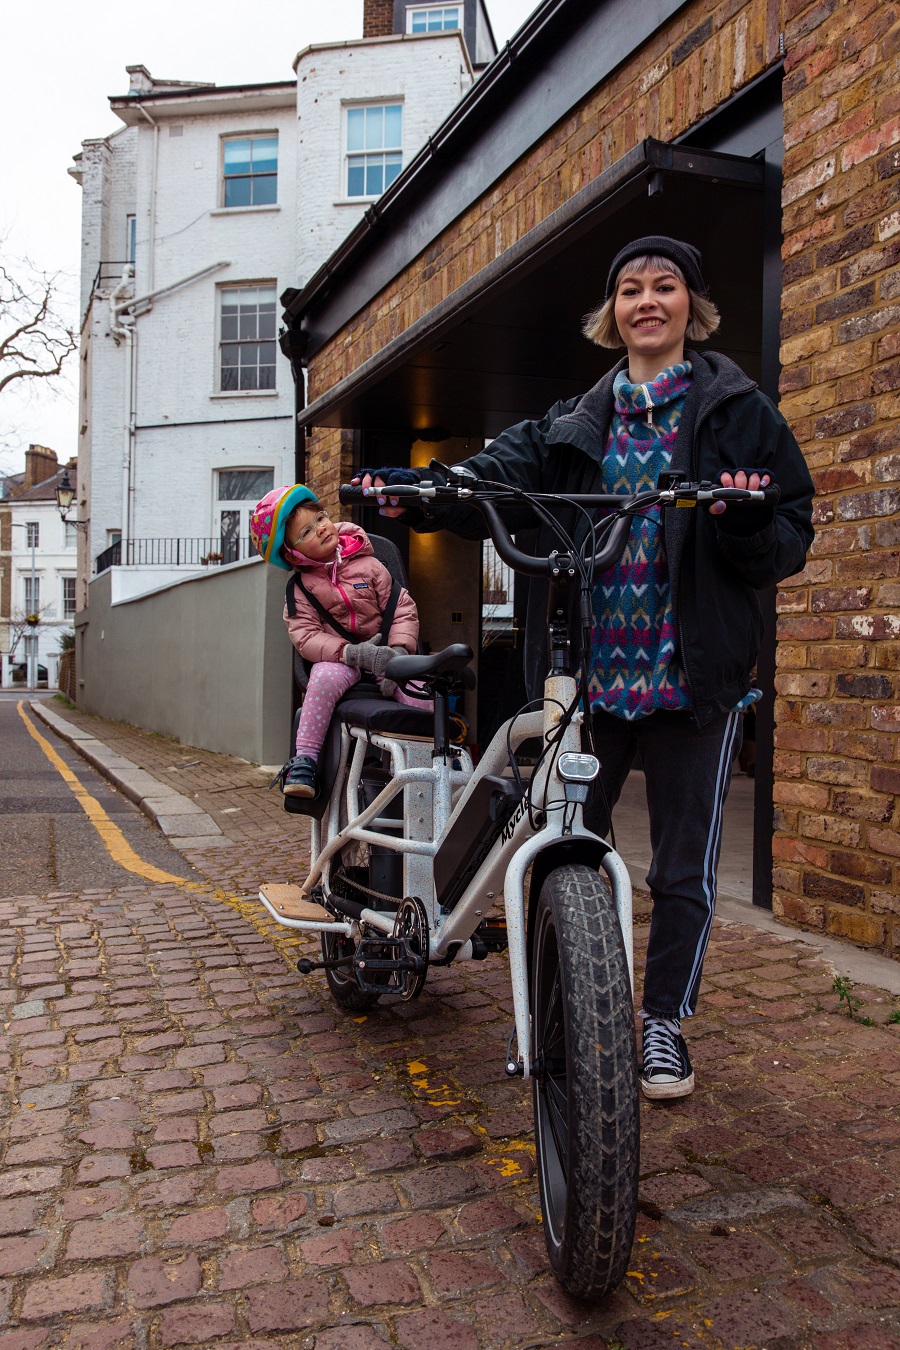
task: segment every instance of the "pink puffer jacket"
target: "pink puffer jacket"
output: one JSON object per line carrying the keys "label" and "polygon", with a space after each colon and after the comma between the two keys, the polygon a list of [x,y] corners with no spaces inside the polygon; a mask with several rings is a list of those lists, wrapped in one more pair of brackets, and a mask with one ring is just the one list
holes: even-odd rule
{"label": "pink puffer jacket", "polygon": [[[374,556],[372,545],[362,528],[350,523],[339,523],[338,528],[341,539],[340,556],[323,563],[311,562],[302,568],[304,587],[360,642],[370,639],[379,632],[392,587],[391,574]],[[284,616],[292,643],[306,660],[313,662],[340,662],[346,643],[316,612],[295,583],[294,590],[296,615],[291,619],[285,605]],[[416,652],[419,626],[416,606],[408,591],[402,588],[386,645],[403,647],[410,653]]]}

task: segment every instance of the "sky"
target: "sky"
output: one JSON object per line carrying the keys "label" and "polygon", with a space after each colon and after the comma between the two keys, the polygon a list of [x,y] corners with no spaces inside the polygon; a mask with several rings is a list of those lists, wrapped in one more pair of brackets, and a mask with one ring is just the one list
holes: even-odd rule
{"label": "sky", "polygon": [[[68,323],[77,328],[81,190],[67,172],[82,140],[105,136],[122,124],[109,110],[108,97],[128,92],[126,65],[143,64],[158,78],[209,81],[222,85],[292,79],[294,56],[310,43],[361,37],[363,0],[256,0],[251,9],[228,0],[155,0],[152,5],[126,6],[112,0],[43,0],[39,3],[10,5],[5,9],[0,57],[0,115],[7,130],[7,150],[0,208],[0,248],[8,261],[27,257],[41,272],[60,273],[59,290]],[[20,472],[29,442],[55,448],[62,462],[77,451],[77,366],[75,358],[53,392],[44,381],[17,381],[4,393],[0,407],[0,473]],[[538,0],[486,0],[499,48],[535,9]]]}

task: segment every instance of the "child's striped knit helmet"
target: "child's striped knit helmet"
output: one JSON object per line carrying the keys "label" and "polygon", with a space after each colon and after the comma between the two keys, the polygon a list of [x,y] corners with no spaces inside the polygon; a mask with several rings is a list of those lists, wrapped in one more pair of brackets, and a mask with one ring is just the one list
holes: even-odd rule
{"label": "child's striped knit helmet", "polygon": [[281,556],[281,548],[284,542],[285,525],[292,511],[299,505],[319,506],[318,500],[314,493],[303,484],[283,486],[272,490],[259,502],[253,513],[250,524],[251,541],[263,559],[267,562],[288,571],[294,570]]}

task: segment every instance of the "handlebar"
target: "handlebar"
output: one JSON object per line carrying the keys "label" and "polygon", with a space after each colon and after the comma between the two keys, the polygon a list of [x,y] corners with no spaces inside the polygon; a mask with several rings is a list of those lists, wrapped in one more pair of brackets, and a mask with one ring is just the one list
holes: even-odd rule
{"label": "handlebar", "polygon": [[[516,572],[533,576],[574,574],[574,560],[556,550],[548,557],[534,557],[517,548],[498,510],[498,504],[522,506],[532,497],[543,505],[572,505],[588,508],[613,510],[617,513],[609,520],[597,522],[600,549],[594,556],[589,573],[594,576],[606,571],[617,562],[625,548],[634,515],[653,505],[690,505],[718,501],[776,505],[780,497],[780,489],[775,485],[753,490],[717,485],[707,482],[678,484],[634,494],[533,494],[467,479],[465,485],[441,485],[426,481],[418,484],[400,484],[378,489],[378,494],[398,499],[464,501],[482,512],[499,557]],[[364,490],[360,484],[343,484],[339,489],[339,499],[343,504],[362,503],[375,495],[374,489]]]}

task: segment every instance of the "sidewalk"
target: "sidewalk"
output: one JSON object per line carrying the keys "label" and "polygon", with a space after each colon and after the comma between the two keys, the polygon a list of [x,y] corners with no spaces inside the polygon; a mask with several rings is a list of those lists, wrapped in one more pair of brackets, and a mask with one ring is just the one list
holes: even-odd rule
{"label": "sidewalk", "polygon": [[507,967],[502,958],[433,970],[421,999],[349,1019],[334,1006],[320,977],[299,978],[292,964],[305,944],[269,920],[252,898],[260,881],[293,879],[307,842],[302,819],[288,816],[257,768],[63,711],[68,723],[188,799],[219,827],[218,843],[184,847],[210,888],[124,883],[117,891],[4,899],[0,944],[7,1029],[0,1045],[11,1078],[0,1199],[0,1350],[216,1347],[250,1350],[497,1350],[574,1343],[584,1350],[764,1347],[775,1350],[900,1350],[900,1026],[885,1024],[897,1001],[874,984],[856,983],[857,1021],[838,1010],[832,972],[797,933],[718,922],[708,957],[702,1011],[687,1030],[699,1086],[693,1097],[665,1108],[644,1106],[640,1227],[629,1274],[617,1294],[593,1308],[563,1296],[547,1269],[536,1200],[529,1088],[502,1073],[512,1008]]}

